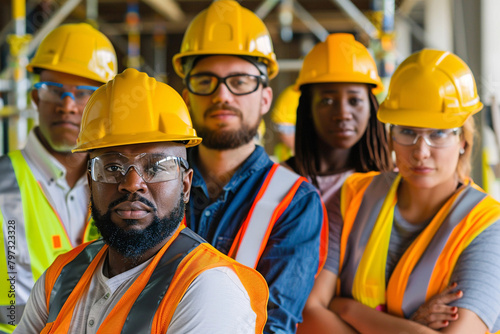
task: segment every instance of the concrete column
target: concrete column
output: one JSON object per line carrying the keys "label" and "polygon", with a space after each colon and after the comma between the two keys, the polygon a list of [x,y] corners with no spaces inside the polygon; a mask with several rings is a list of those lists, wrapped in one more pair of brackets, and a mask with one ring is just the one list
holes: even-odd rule
{"label": "concrete column", "polygon": [[410,25],[406,22],[404,18],[401,18],[396,16],[395,21],[395,41],[397,60],[397,64],[399,64],[405,59],[412,53],[411,39],[412,39],[411,33],[411,29]]}
{"label": "concrete column", "polygon": [[481,25],[481,43],[482,50],[481,55],[482,71],[478,85],[480,87],[482,99],[486,101],[493,96],[495,96],[497,101],[500,101],[500,64],[499,60],[500,54],[500,42],[499,38],[500,32],[500,21],[498,15],[500,12],[500,1],[496,0],[482,0],[481,17],[480,23]]}
{"label": "concrete column", "polygon": [[482,127],[483,151],[483,174],[484,188],[497,199],[500,199],[500,109],[499,105],[500,99],[500,63],[498,59],[500,56],[500,44],[498,38],[500,31],[500,21],[497,16],[500,12],[500,2],[496,0],[482,0],[480,9],[481,49],[480,60],[481,58],[481,75],[476,79],[482,102],[491,107],[491,112],[490,117],[486,117],[484,109],[482,118],[484,126]]}
{"label": "concrete column", "polygon": [[425,39],[428,43],[428,47],[440,49],[440,50],[453,51],[453,28],[452,15],[453,13],[451,0],[424,0],[425,7],[424,18]]}

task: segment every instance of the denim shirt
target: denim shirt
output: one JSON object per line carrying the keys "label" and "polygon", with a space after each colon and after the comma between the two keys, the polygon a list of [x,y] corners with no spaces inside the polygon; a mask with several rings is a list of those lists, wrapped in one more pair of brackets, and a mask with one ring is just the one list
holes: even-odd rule
{"label": "denim shirt", "polygon": [[[300,186],[287,209],[283,213],[272,229],[268,243],[256,268],[267,281],[270,293],[268,308],[268,319],[264,333],[295,333],[297,323],[302,321],[301,313],[313,285],[319,262],[320,235],[323,217],[322,206],[319,194],[311,184],[303,182]],[[186,212],[186,221],[188,226],[220,251],[227,254],[239,229],[246,217],[261,186],[273,164],[262,147],[256,146],[255,150],[243,163],[224,187],[221,194],[214,202],[210,203],[207,186],[196,164],[197,147],[188,150],[188,160],[194,171],[190,200]]]}

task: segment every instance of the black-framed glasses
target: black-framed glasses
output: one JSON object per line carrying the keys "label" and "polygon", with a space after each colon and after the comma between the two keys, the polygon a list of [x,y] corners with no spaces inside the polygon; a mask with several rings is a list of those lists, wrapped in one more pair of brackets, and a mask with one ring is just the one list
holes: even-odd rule
{"label": "black-framed glasses", "polygon": [[34,88],[38,90],[38,95],[41,100],[46,102],[59,103],[67,96],[71,97],[77,105],[85,106],[88,101],[90,97],[99,87],[95,86],[83,85],[64,85],[60,83],[45,81],[34,84]]}
{"label": "black-framed glasses", "polygon": [[261,83],[266,86],[267,82],[267,78],[263,75],[237,74],[230,75],[222,78],[210,73],[197,73],[199,74],[189,75],[186,78],[187,89],[193,94],[205,96],[213,94],[217,89],[221,83],[224,83],[230,92],[235,95],[245,95],[250,94],[256,91]]}
{"label": "black-framed glasses", "polygon": [[404,146],[408,146],[415,145],[420,137],[422,137],[428,146],[438,148],[448,147],[456,143],[458,136],[461,134],[462,128],[442,129],[428,129],[418,130],[413,128],[395,125],[391,125],[391,131],[392,139],[397,143]]}
{"label": "black-framed glasses", "polygon": [[169,156],[162,153],[145,153],[133,154],[107,153],[93,158],[89,160],[88,167],[92,180],[97,182],[117,184],[124,180],[131,167],[134,167],[135,171],[141,176],[146,183],[155,183],[173,180],[177,178],[181,167],[185,169],[189,169],[189,164],[184,158],[176,156]]}

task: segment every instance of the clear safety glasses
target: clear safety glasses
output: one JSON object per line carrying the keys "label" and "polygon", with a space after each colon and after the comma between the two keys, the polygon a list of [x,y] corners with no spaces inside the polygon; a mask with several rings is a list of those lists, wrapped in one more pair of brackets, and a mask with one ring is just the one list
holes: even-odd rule
{"label": "clear safety glasses", "polygon": [[46,102],[59,103],[67,96],[71,97],[77,105],[84,106],[88,101],[90,97],[99,87],[95,86],[79,85],[80,86],[64,85],[60,83],[52,82],[45,81],[34,84],[34,88],[38,90],[38,95],[41,100]]}
{"label": "clear safety glasses", "polygon": [[261,83],[265,84],[267,80],[264,75],[236,74],[227,76],[222,78],[210,73],[198,73],[200,74],[188,75],[186,78],[186,84],[189,91],[194,94],[205,96],[213,94],[217,89],[221,83],[224,83],[230,92],[235,95],[244,95],[252,93],[256,91]]}
{"label": "clear safety glasses", "polygon": [[114,184],[122,182],[132,166],[146,183],[155,183],[173,180],[177,178],[181,167],[188,170],[189,166],[187,161],[181,157],[174,156],[170,156],[160,153],[143,153],[131,155],[127,155],[119,153],[107,153],[90,159],[88,166],[92,180],[97,182]]}
{"label": "clear safety glasses", "polygon": [[441,148],[450,146],[457,143],[457,139],[461,133],[462,129],[461,128],[445,129],[436,129],[418,130],[414,128],[404,127],[405,126],[391,125],[391,131],[392,139],[400,145],[409,146],[416,144],[421,136],[429,147]]}

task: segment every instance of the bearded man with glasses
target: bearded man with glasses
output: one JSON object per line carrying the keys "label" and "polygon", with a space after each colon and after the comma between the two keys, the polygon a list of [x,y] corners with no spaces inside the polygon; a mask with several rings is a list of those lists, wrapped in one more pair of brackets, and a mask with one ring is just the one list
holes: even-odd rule
{"label": "bearded man with glasses", "polygon": [[269,82],[279,71],[270,36],[263,22],[256,15],[233,0],[218,0],[193,19],[185,33],[180,52],[173,57],[174,70],[183,78],[186,87],[183,96],[192,116],[194,127],[203,139],[201,146],[188,150],[188,160],[194,171],[191,200],[187,208],[186,224],[220,251],[260,272],[268,282],[270,290],[267,323],[263,333],[295,333],[297,323],[302,322],[302,310],[314,282],[315,275],[324,263],[327,238],[327,225],[319,193],[302,177],[272,162],[263,147],[255,145],[253,140],[261,120],[271,107],[273,94]]}
{"label": "bearded man with glasses", "polygon": [[70,151],[75,147],[84,107],[93,92],[116,75],[117,65],[115,50],[107,37],[89,25],[83,23],[63,25],[55,29],[45,37],[26,69],[39,75],[40,82],[34,85],[31,96],[38,110],[38,125],[30,132],[25,149],[10,152],[0,159],[0,171],[2,178],[0,185],[0,230],[5,231],[0,241],[5,252],[0,252],[0,276],[2,283],[11,278],[12,284],[0,284],[0,333],[11,333],[21,316],[33,284],[58,255],[98,236],[97,230],[89,222],[89,195],[87,181],[85,177],[87,154],[75,154]]}
{"label": "bearded man with glasses", "polygon": [[189,199],[193,172],[186,161],[186,148],[198,145],[201,141],[192,126],[188,110],[181,97],[174,89],[134,69],[127,69],[94,93],[85,108],[81,131],[74,152],[89,152],[88,179],[90,189],[92,214],[103,239],[87,243],[57,258],[35,285],[24,315],[15,333],[168,333],[262,333],[265,322],[268,293],[266,282],[258,272],[231,259],[219,252],[183,224],[185,206]]}

